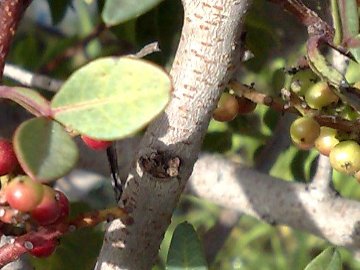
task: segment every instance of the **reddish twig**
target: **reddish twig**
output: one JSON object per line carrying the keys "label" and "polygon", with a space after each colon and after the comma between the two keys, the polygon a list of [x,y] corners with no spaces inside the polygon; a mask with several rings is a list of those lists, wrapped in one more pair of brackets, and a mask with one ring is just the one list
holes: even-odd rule
{"label": "reddish twig", "polygon": [[77,229],[94,226],[104,221],[110,221],[118,218],[122,219],[125,224],[130,224],[133,222],[131,216],[130,218],[124,209],[117,207],[111,208],[84,214],[78,217],[73,220],[38,228],[23,235],[14,238],[13,242],[3,245],[0,249],[0,268],[9,263],[19,258],[23,254],[31,251],[32,249],[39,248],[46,244],[50,241],[54,241],[58,239],[68,232],[72,232]]}
{"label": "reddish twig", "polygon": [[31,2],[31,0],[2,0],[0,3],[0,79],[1,79],[5,63],[5,59],[9,51],[10,45],[13,37],[17,28],[18,24],[21,19],[24,12]]}
{"label": "reddish twig", "polygon": [[305,6],[301,1],[295,0],[270,0],[268,1],[273,2],[281,6],[288,11],[297,17],[304,25],[308,26],[312,25],[320,20],[321,20],[317,14],[313,11]]}

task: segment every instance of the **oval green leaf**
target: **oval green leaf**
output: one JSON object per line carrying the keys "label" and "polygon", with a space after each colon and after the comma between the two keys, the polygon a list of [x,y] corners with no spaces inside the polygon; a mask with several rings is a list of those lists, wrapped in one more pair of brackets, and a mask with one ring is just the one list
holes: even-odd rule
{"label": "oval green leaf", "polygon": [[107,0],[102,13],[102,17],[105,23],[109,26],[119,24],[129,20],[137,17],[143,14],[154,7],[163,0],[137,0],[139,1],[133,0]]}
{"label": "oval green leaf", "polygon": [[341,19],[342,27],[343,39],[346,40],[357,35],[359,32],[359,17],[357,5],[358,5],[356,0],[348,0],[344,1],[338,1]]}
{"label": "oval green leaf", "polygon": [[166,268],[168,270],[178,270],[182,269],[193,270],[204,270],[208,269],[201,244],[195,230],[191,224],[185,222],[178,225],[175,230],[172,238],[167,259]]}
{"label": "oval green leaf", "polygon": [[326,249],[316,257],[309,263],[305,269],[306,270],[341,270],[342,268],[341,257],[339,251],[334,247],[330,247]]}
{"label": "oval green leaf", "polygon": [[113,140],[125,137],[141,129],[157,115],[163,110],[169,99],[171,87],[171,81],[168,75],[160,68],[146,61],[128,57],[123,57],[119,58],[104,58],[96,60],[75,72],[64,84],[52,101],[51,105],[53,112],[54,118],[71,129],[96,139],[107,140]]}
{"label": "oval green leaf", "polygon": [[0,86],[0,98],[4,98],[9,99],[17,103],[36,116],[49,116],[51,113],[50,102],[46,99],[36,91],[34,90],[22,87],[16,87]]}
{"label": "oval green leaf", "polygon": [[76,144],[60,124],[56,122],[43,117],[39,118],[33,118],[22,123],[15,132],[14,139],[14,149],[20,163],[24,171],[32,178],[44,182],[54,180],[67,174],[76,164],[78,157],[78,150]]}

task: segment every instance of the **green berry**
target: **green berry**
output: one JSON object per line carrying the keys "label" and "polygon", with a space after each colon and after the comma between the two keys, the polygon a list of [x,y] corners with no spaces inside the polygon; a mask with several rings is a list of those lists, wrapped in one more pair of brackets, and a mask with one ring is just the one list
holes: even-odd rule
{"label": "green berry", "polygon": [[337,133],[337,130],[332,128],[326,127],[325,126],[320,128],[320,134],[316,140],[315,141],[315,146],[318,151],[322,154],[328,156],[333,147],[339,143],[339,141],[336,137]]}
{"label": "green berry", "polygon": [[345,174],[350,175],[354,174],[360,170],[360,146],[357,142],[350,140],[346,140],[348,141],[343,141],[334,146],[329,155],[331,166],[336,170]]}
{"label": "green berry", "polygon": [[307,150],[313,147],[315,141],[320,134],[320,127],[319,125],[313,118],[305,116],[297,119],[293,122],[290,128],[290,134],[291,138],[295,145],[304,150]]}
{"label": "green berry", "polygon": [[305,96],[305,100],[310,107],[314,109],[320,109],[331,104],[336,103],[338,102],[339,98],[338,96],[334,94],[327,82],[321,81],[311,86],[306,92]]}

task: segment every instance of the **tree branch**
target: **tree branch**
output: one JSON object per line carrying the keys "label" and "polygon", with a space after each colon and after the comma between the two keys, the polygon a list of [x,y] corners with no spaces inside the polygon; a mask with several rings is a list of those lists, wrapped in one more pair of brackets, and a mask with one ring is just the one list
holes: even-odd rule
{"label": "tree branch", "polygon": [[31,2],[31,0],[2,0],[0,3],[0,80],[1,80],[4,67],[5,63],[5,59],[9,51],[10,45],[13,37],[17,28],[19,21],[20,21],[25,10]]}
{"label": "tree branch", "polygon": [[134,222],[132,226],[125,226],[119,221],[113,222],[107,230],[102,249],[96,266],[96,270],[123,269],[150,269],[157,256],[159,247],[165,232],[171,220],[171,216],[180,195],[191,173],[198,154],[212,114],[221,93],[236,69],[237,64],[241,58],[239,39],[245,14],[251,1],[227,0],[215,0],[211,1],[199,0],[183,0],[185,8],[185,19],[180,42],[171,73],[174,89],[171,100],[165,111],[149,127],[142,141],[130,171],[126,187],[120,202],[128,211],[133,218]]}
{"label": "tree branch", "polygon": [[255,171],[220,157],[203,155],[196,164],[189,183],[189,189],[196,195],[209,200],[221,206],[233,209],[271,224],[285,224],[294,228],[309,232],[325,239],[336,245],[342,246],[358,252],[360,251],[360,202],[345,199],[335,195],[329,196],[319,196],[318,191],[312,189],[306,184],[287,182]]}

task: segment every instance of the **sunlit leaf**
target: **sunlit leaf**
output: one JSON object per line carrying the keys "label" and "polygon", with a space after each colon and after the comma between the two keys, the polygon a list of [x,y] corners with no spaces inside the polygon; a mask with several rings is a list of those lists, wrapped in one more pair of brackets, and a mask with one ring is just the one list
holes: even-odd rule
{"label": "sunlit leaf", "polygon": [[309,263],[305,269],[306,270],[341,270],[342,268],[341,258],[340,254],[336,248],[334,247],[329,247],[321,253]]}
{"label": "sunlit leaf", "polygon": [[342,27],[343,39],[348,39],[348,38],[356,36],[359,32],[359,18],[357,6],[357,1],[355,0],[348,0],[344,1],[338,1]]}
{"label": "sunlit leaf", "polygon": [[171,87],[171,82],[169,76],[160,68],[146,61],[127,57],[120,58],[105,58],[94,61],[75,72],[63,86],[53,100],[51,104],[55,119],[72,129],[96,139],[113,140],[127,136],[139,130],[144,126],[163,110],[169,99]]}

